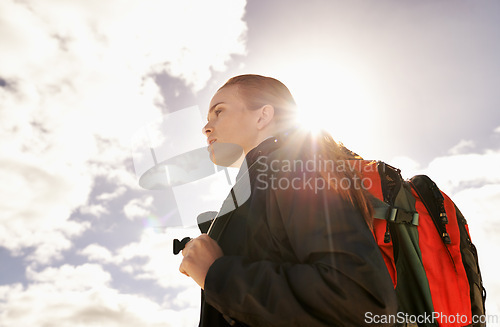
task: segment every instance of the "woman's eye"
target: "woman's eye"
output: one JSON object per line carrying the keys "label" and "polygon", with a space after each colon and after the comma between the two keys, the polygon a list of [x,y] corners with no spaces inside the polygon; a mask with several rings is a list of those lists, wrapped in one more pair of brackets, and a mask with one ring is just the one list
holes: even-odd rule
{"label": "woman's eye", "polygon": [[214,112],[216,115],[217,117],[221,112],[223,110],[220,109],[215,110]]}

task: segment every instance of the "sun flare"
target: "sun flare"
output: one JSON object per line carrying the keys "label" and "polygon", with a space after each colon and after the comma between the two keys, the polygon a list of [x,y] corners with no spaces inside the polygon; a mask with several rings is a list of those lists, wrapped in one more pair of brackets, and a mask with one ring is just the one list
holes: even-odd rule
{"label": "sun flare", "polygon": [[298,119],[301,126],[315,132],[323,129],[329,132],[335,139],[356,150],[362,151],[367,146],[370,133],[374,131],[374,127],[377,123],[377,118],[373,96],[369,92],[369,86],[367,82],[353,72],[337,67],[309,67],[303,70],[295,68],[293,76],[286,78],[285,82],[290,88],[298,105],[299,111]]}

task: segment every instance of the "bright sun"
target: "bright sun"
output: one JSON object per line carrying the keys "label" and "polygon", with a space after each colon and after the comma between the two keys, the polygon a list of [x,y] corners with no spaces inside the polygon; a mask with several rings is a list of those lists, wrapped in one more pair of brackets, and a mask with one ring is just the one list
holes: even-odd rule
{"label": "bright sun", "polygon": [[369,91],[367,83],[354,73],[338,67],[313,67],[309,65],[306,69],[294,68],[294,75],[283,80],[294,96],[299,108],[299,120],[302,126],[316,132],[323,128],[331,133],[336,141],[340,141],[356,152],[368,150],[370,134],[376,130],[377,119],[374,100]]}

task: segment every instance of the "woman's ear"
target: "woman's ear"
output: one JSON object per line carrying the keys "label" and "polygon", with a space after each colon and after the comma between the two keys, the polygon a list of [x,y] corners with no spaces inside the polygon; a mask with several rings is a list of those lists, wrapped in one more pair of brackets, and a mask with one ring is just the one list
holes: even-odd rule
{"label": "woman's ear", "polygon": [[265,105],[259,109],[259,115],[257,123],[257,128],[260,130],[264,129],[267,126],[271,123],[274,117],[274,107],[271,105]]}

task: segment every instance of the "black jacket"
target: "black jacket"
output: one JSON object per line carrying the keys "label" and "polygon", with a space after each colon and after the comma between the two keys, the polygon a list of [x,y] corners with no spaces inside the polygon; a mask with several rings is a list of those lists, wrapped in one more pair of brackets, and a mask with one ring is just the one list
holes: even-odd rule
{"label": "black jacket", "polygon": [[[348,202],[343,200],[325,186],[320,190],[321,183],[317,169],[312,168],[314,142],[310,137],[297,133],[292,136],[284,136],[268,139],[247,154],[246,161],[248,170],[243,166],[238,175],[239,181],[235,186],[237,203],[249,185],[244,182],[249,176],[251,192],[245,203],[238,203],[236,209],[215,219],[209,234],[222,248],[224,256],[216,260],[210,268],[206,277],[202,300],[200,326],[206,327],[225,326],[241,326],[366,326],[366,315],[396,315],[397,303],[392,283],[379,250],[369,229],[360,212]],[[230,194],[222,207],[233,205],[234,199]]]}

